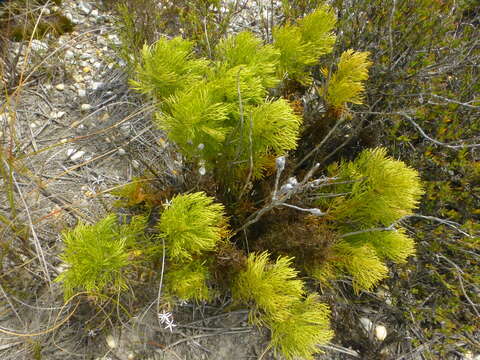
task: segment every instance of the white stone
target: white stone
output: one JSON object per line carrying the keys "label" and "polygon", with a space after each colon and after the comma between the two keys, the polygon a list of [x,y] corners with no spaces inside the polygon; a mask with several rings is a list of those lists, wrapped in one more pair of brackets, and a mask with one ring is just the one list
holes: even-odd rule
{"label": "white stone", "polygon": [[61,84],[57,84],[55,87],[57,90],[62,91],[65,89],[65,86],[62,82]]}
{"label": "white stone", "polygon": [[102,46],[107,45],[107,43],[104,37],[99,35],[96,38],[97,43]]}
{"label": "white stone", "polygon": [[0,113],[0,122],[5,122],[9,123],[12,119],[11,115],[9,113],[3,112],[5,113]]}
{"label": "white stone", "polygon": [[59,119],[63,117],[66,113],[67,112],[61,111],[53,111],[51,112],[50,113],[50,118],[55,119]]}
{"label": "white stone", "polygon": [[103,82],[92,82],[90,87],[91,87],[92,90],[96,90],[102,86],[103,86]]}
{"label": "white stone", "polygon": [[78,8],[83,14],[88,15],[92,12],[92,7],[87,3],[83,1],[80,1],[78,4]]}
{"label": "white stone", "polygon": [[86,97],[86,90],[81,88],[79,89],[78,90],[78,96],[84,98],[82,97]]}
{"label": "white stone", "polygon": [[120,45],[121,43],[120,39],[119,39],[118,35],[114,34],[110,34],[109,36],[108,34],[108,39],[115,45]]}
{"label": "white stone", "polygon": [[68,49],[65,53],[65,59],[73,59],[75,55],[73,51],[69,50]]}
{"label": "white stone", "polygon": [[112,335],[108,335],[106,338],[106,340],[108,347],[112,348],[110,349],[115,349],[117,347],[117,343],[113,336]]}
{"label": "white stone", "polygon": [[66,153],[68,154],[66,155],[70,157],[70,160],[75,161],[79,160],[85,155],[85,151],[76,151],[75,149],[69,148],[71,149],[67,149]]}
{"label": "white stone", "polygon": [[84,81],[84,77],[82,75],[78,74],[74,74],[73,76],[72,74],[72,78],[73,78],[75,82],[79,83]]}
{"label": "white stone", "polygon": [[95,9],[91,11],[90,15],[96,18],[98,17],[99,13],[97,9]]}
{"label": "white stone", "polygon": [[381,325],[377,325],[375,328],[375,338],[376,336],[377,340],[382,341],[386,338],[387,334],[387,330],[385,326]]}
{"label": "white stone", "polygon": [[37,52],[41,51],[45,51],[48,50],[48,44],[37,39],[35,39],[31,41],[31,48],[32,50]]}
{"label": "white stone", "polygon": [[81,110],[83,111],[87,111],[91,109],[93,107],[90,104],[86,103],[81,105]]}
{"label": "white stone", "polygon": [[204,168],[203,166],[199,168],[199,173],[202,177],[203,176],[207,173],[206,172],[205,166]]}
{"label": "white stone", "polygon": [[363,329],[367,332],[371,332],[373,327],[373,324],[371,320],[365,317],[361,317],[359,320],[361,325],[362,325]]}
{"label": "white stone", "polygon": [[122,156],[126,155],[126,151],[122,148],[119,148],[118,150],[118,154]]}

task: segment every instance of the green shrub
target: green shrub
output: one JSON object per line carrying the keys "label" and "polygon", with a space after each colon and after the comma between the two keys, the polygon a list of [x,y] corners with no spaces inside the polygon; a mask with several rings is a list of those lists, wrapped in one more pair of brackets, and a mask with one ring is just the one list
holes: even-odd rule
{"label": "green shrub", "polygon": [[336,20],[335,16],[332,10],[326,6],[322,6],[299,21],[297,25],[288,24],[274,28],[273,33],[274,40],[273,45],[280,50],[280,65],[278,71],[280,77],[286,77],[304,84],[309,84],[312,80],[306,68],[317,64],[320,57],[321,56],[332,52],[335,41],[335,36],[332,32],[335,26]]}
{"label": "green shrub", "polygon": [[411,215],[414,209],[418,206],[419,200],[423,192],[417,171],[407,166],[402,162],[387,156],[384,148],[364,150],[354,161],[331,165],[328,170],[330,176],[349,181],[349,183],[334,187],[334,192],[347,194],[332,199],[327,199],[326,204],[329,208],[329,215],[339,223],[341,228],[350,231],[381,226],[388,227],[407,215]]}
{"label": "green shrub", "polygon": [[275,350],[280,352],[287,360],[300,358],[305,359],[314,359],[314,354],[319,352],[318,345],[327,343],[332,339],[333,335],[329,322],[330,310],[326,305],[320,302],[318,296],[312,294],[307,296],[304,300],[298,301],[292,305],[289,316],[282,321],[274,322],[269,324],[271,331],[271,344]]}
{"label": "green shrub", "polygon": [[202,79],[207,68],[208,62],[194,58],[193,42],[177,37],[171,40],[163,38],[159,39],[155,44],[150,46],[144,45],[141,54],[142,63],[137,66],[136,79],[131,81],[132,87],[141,92],[153,96],[159,100],[167,98],[183,88],[190,86],[198,80]]}
{"label": "green shrub", "polygon": [[213,292],[208,285],[211,276],[208,267],[205,263],[207,261],[195,260],[187,263],[173,264],[166,274],[166,281],[165,285],[167,294],[169,295],[185,301],[204,301],[211,300],[213,296]]}
{"label": "green shrub", "polygon": [[239,273],[232,290],[233,298],[239,301],[251,304],[255,310],[251,312],[251,320],[255,323],[262,322],[265,320],[273,322],[283,321],[289,316],[292,305],[300,299],[304,292],[304,286],[301,280],[296,279],[298,272],[291,265],[292,259],[287,257],[279,257],[274,264],[269,263],[269,255],[266,251],[260,254],[251,253],[248,257],[245,271]]}
{"label": "green shrub", "polygon": [[178,195],[171,200],[171,204],[165,210],[162,214],[157,226],[159,232],[159,236],[165,239],[167,253],[170,258],[179,261],[191,260],[195,256],[207,251],[213,251],[218,241],[224,237],[227,233],[223,206],[219,204],[214,204],[212,199],[201,192],[189,194]]}
{"label": "green shrub", "polygon": [[355,104],[363,104],[364,81],[368,79],[368,72],[371,62],[367,60],[369,52],[355,52],[352,50],[346,50],[341,56],[336,71],[330,77],[327,68],[321,70],[326,79],[327,83],[326,87],[322,89],[321,93],[329,105],[335,108],[342,108],[347,102]]}
{"label": "green shrub", "polygon": [[126,289],[127,285],[126,270],[134,263],[131,251],[138,251],[137,240],[145,234],[146,218],[142,216],[133,217],[129,224],[119,224],[115,214],[111,214],[93,225],[79,224],[73,229],[63,233],[65,248],[60,258],[67,265],[67,269],[58,276],[55,281],[62,283],[65,299],[69,298],[79,291],[85,291],[93,295],[115,293]]}

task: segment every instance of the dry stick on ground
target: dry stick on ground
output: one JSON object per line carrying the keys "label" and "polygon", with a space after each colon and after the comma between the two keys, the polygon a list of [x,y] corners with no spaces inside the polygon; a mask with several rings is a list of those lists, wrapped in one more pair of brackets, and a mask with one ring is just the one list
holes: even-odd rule
{"label": "dry stick on ground", "polygon": [[[44,253],[37,235],[35,230],[28,206],[24,198],[21,190],[15,178],[15,176],[12,172],[12,177],[17,190],[21,200],[24,205],[30,227],[34,241],[34,243],[37,253],[37,255],[42,266],[42,269],[46,277],[47,283],[48,283],[50,292],[52,292],[52,281],[49,273],[47,264]],[[4,163],[8,166],[7,162]]]}

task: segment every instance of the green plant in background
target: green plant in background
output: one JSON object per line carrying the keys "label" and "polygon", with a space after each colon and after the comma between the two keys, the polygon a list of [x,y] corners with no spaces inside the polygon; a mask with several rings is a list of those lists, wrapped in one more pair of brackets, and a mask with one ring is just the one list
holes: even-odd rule
{"label": "green plant in background", "polygon": [[62,283],[65,299],[68,299],[77,292],[84,291],[93,295],[115,293],[127,289],[127,279],[126,272],[133,263],[131,251],[138,250],[138,239],[145,236],[146,218],[142,216],[136,216],[127,224],[119,224],[116,214],[111,214],[93,225],[79,224],[73,229],[63,233],[65,248],[60,257],[67,267],[55,280]]}

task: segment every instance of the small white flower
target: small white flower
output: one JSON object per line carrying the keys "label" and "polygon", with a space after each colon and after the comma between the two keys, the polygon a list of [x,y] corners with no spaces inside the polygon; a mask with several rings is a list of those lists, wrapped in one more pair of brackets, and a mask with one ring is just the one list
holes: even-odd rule
{"label": "small white flower", "polygon": [[172,202],[172,200],[168,199],[162,204],[164,208],[167,208],[171,206]]}
{"label": "small white flower", "polygon": [[173,327],[175,327],[178,325],[174,324],[173,320],[169,322],[165,325],[165,329],[169,329],[172,333],[173,331]]}
{"label": "small white flower", "polygon": [[165,323],[169,324],[169,323],[173,322],[172,315],[172,313],[170,312],[165,312],[163,309],[162,312],[157,315],[159,319],[161,324]]}
{"label": "small white flower", "polygon": [[203,176],[207,173],[206,172],[205,166],[204,168],[203,166],[199,168],[199,173],[202,177]]}

